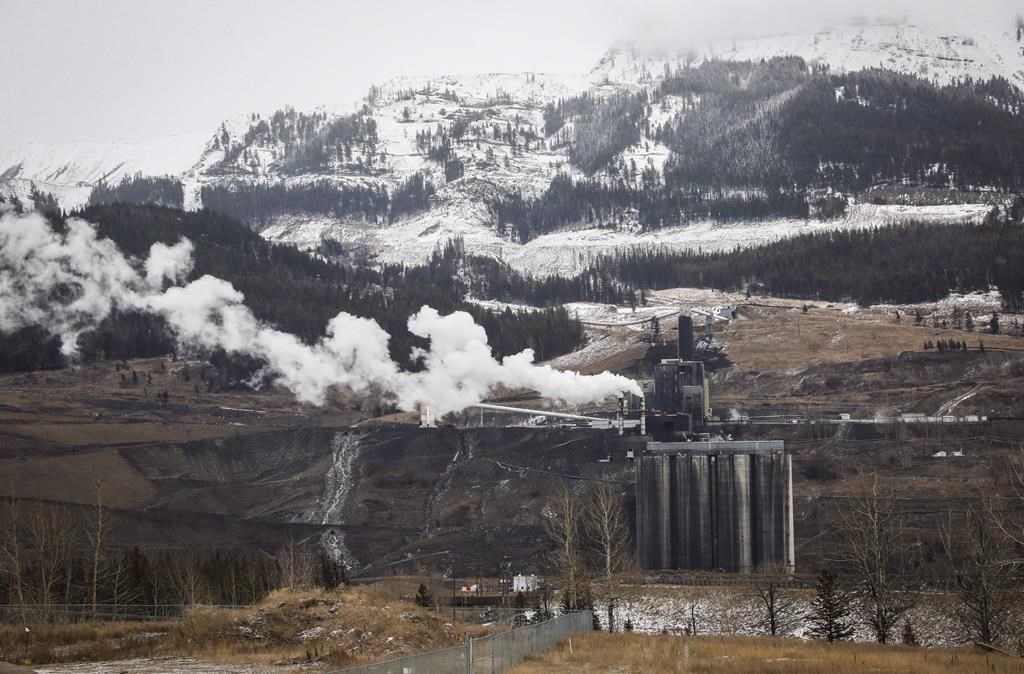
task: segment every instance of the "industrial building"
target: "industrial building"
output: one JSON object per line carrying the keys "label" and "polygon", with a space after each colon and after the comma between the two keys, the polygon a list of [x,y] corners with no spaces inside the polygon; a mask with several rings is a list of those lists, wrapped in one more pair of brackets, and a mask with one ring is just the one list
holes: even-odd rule
{"label": "industrial building", "polygon": [[[635,405],[639,434],[621,438],[627,454],[637,460],[636,495],[636,532],[639,563],[642,569],[660,570],[679,569],[748,572],[766,565],[796,566],[793,531],[792,459],[781,441],[755,442],[712,440],[707,425],[711,416],[710,395],[703,363],[695,359],[693,327],[690,311],[685,306],[679,316],[678,358],[663,360],[654,367],[654,381],[641,383],[646,397]],[[620,422],[620,434],[626,426]]]}
{"label": "industrial building", "polygon": [[691,441],[671,443],[652,443],[638,459],[636,483],[638,561],[642,569],[719,570],[733,572],[748,572],[767,565],[783,565],[791,569],[795,566],[793,530],[792,459],[785,452],[782,441],[758,442],[733,442]]}
{"label": "industrial building", "polygon": [[[617,432],[614,455],[636,461],[636,525],[637,557],[642,570],[718,570],[730,572],[749,572],[768,565],[782,565],[792,570],[795,566],[792,476],[792,459],[781,441],[738,441],[712,437],[721,422],[713,421],[709,388],[704,363],[696,358],[692,313],[705,314],[708,327],[717,315],[683,306],[679,312],[677,356],[653,364],[653,379],[639,382],[643,395],[621,397],[614,419],[492,404],[477,404],[482,416],[483,412],[539,415]],[[428,411],[422,412],[422,425],[433,423]]]}

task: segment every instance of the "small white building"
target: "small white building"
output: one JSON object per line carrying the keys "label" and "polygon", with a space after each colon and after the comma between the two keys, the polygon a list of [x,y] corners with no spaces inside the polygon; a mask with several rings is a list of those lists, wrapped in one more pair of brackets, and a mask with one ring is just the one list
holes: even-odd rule
{"label": "small white building", "polygon": [[528,576],[524,575],[516,575],[513,579],[513,592],[533,592],[537,591],[539,585],[537,576],[532,574]]}

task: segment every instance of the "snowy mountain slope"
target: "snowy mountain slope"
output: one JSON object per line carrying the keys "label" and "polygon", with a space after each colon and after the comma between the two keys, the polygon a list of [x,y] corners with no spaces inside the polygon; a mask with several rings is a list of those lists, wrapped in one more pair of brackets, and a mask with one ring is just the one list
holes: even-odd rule
{"label": "snowy mountain slope", "polygon": [[980,80],[1000,75],[1024,90],[1024,38],[1018,39],[1014,17],[1008,14],[1001,23],[961,18],[955,24],[885,20],[848,22],[818,31],[721,40],[671,53],[620,45],[609,50],[592,72],[592,78],[614,81],[658,81],[663,78],[666,67],[671,70],[713,59],[736,60],[757,60],[779,56],[799,56],[812,63],[828,64],[832,72],[847,72],[869,68],[882,68],[919,76],[939,84],[969,77]]}
{"label": "snowy mountain slope", "polygon": [[83,205],[87,200],[92,187],[102,180],[108,183],[117,183],[123,176],[138,173],[146,175],[181,175],[193,165],[208,140],[206,134],[189,134],[150,139],[118,142],[60,143],[34,143],[0,146],[0,193],[13,194],[27,202],[33,183],[40,191],[53,193],[64,208],[71,209]]}
{"label": "snowy mountain slope", "polygon": [[[991,207],[985,204],[920,208],[854,205],[844,219],[825,221],[780,218],[724,223],[707,220],[645,232],[629,215],[603,227],[581,223],[519,243],[511,226],[497,222],[491,206],[496,198],[517,193],[526,199],[542,196],[556,176],[587,177],[570,160],[572,133],[579,119],[567,114],[560,139],[545,132],[545,105],[584,94],[596,99],[656,91],[659,83],[678,68],[713,59],[756,60],[779,55],[798,55],[813,63],[827,63],[833,72],[882,67],[945,83],[958,78],[1002,76],[1024,91],[1024,41],[1019,41],[1011,17],[1003,24],[968,23],[955,29],[903,22],[862,22],[811,33],[722,41],[674,54],[616,45],[588,73],[560,75],[533,73],[397,78],[373,89],[364,101],[349,108],[323,107],[307,112],[289,110],[232,117],[207,137],[183,136],[139,142],[0,147],[0,193],[15,193],[25,200],[32,185],[54,194],[66,209],[83,204],[97,181],[117,182],[124,174],[176,175],[183,183],[186,209],[201,208],[204,188],[235,190],[239,186],[324,184],[396,191],[413,176],[420,175],[435,188],[428,210],[389,218],[289,211],[253,223],[267,239],[315,249],[326,238],[379,263],[425,260],[439,243],[461,236],[468,251],[501,257],[519,269],[541,274],[576,272],[595,256],[632,245],[714,250],[757,244],[813,229],[865,227],[914,218],[936,221],[978,221]],[[617,148],[608,167],[633,167],[632,171],[597,171],[595,179],[641,187],[640,171],[661,175],[672,150],[649,133],[630,146]],[[655,129],[688,113],[701,97],[662,96],[644,112],[644,125]],[[788,90],[769,103],[776,106],[796,90]]]}
{"label": "snowy mountain slope", "polygon": [[305,218],[285,219],[261,232],[269,240],[292,243],[304,248],[314,248],[325,238],[333,239],[382,263],[417,263],[426,261],[438,246],[455,237],[462,239],[468,252],[502,259],[515,269],[538,276],[573,275],[582,272],[598,257],[633,247],[658,248],[680,251],[716,252],[761,245],[796,235],[829,230],[859,229],[917,221],[939,224],[979,224],[991,208],[986,203],[938,206],[909,206],[858,204],[851,207],[846,217],[829,221],[788,219],[722,223],[708,221],[646,233],[627,225],[617,229],[573,229],[541,236],[523,244],[501,237],[488,224],[490,217],[485,208],[456,199],[448,201],[427,212],[389,227],[352,224],[326,218]]}

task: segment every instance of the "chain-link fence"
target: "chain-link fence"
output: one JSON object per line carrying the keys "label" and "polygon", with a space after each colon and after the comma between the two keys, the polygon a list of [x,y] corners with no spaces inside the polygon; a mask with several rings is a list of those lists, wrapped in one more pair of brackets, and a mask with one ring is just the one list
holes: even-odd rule
{"label": "chain-link fence", "polygon": [[[95,607],[91,604],[55,604],[46,605],[40,604],[0,604],[0,623],[81,622],[93,620],[127,621],[138,620],[158,620],[179,618],[195,607],[187,605],[173,604],[119,604],[99,603]],[[483,606],[479,607],[443,607],[431,609],[437,615],[468,624],[510,626],[516,624],[517,618],[533,610]],[[245,605],[210,605],[203,608],[249,608]]]}
{"label": "chain-link fence", "polygon": [[25,623],[31,624],[49,622],[62,623],[85,622],[95,620],[124,621],[147,620],[160,620],[180,618],[193,608],[211,608],[224,609],[245,608],[245,605],[204,605],[200,607],[176,604],[97,604],[95,607],[91,604],[14,604],[0,605],[0,624],[10,624]]}
{"label": "chain-link fence", "polygon": [[503,626],[511,626],[515,625],[520,616],[531,614],[534,609],[521,609],[484,606],[486,607],[442,607],[429,609],[441,618],[449,617],[454,621],[477,625],[487,625],[491,624]]}
{"label": "chain-link fence", "polygon": [[468,640],[464,645],[336,671],[330,674],[499,674],[514,666],[527,657],[541,653],[551,648],[564,639],[573,635],[591,631],[593,618],[590,610],[563,615],[540,623],[486,637]]}

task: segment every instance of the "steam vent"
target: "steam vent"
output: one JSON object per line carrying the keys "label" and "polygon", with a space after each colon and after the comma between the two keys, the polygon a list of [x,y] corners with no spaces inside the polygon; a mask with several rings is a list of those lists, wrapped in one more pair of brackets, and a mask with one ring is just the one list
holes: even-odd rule
{"label": "steam vent", "polygon": [[655,368],[655,380],[643,383],[645,399],[653,401],[650,410],[639,400],[640,434],[622,438],[628,452],[636,453],[637,467],[636,489],[638,558],[641,568],[652,570],[716,570],[745,573],[770,564],[794,568],[792,460],[781,441],[738,441],[713,439],[709,432],[710,400],[704,366],[695,356],[691,310],[684,306],[680,313],[678,358],[662,360]]}

